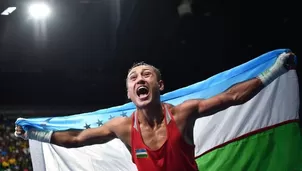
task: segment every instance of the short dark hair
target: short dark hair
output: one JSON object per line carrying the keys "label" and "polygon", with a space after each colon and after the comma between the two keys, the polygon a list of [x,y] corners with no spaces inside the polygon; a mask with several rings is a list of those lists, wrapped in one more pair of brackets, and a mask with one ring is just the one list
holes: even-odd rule
{"label": "short dark hair", "polygon": [[134,63],[130,69],[129,68],[127,76],[131,70],[136,67],[141,66],[149,66],[153,68],[156,74],[157,78],[158,81],[162,79],[160,70],[152,65],[146,63],[142,61],[143,62]]}

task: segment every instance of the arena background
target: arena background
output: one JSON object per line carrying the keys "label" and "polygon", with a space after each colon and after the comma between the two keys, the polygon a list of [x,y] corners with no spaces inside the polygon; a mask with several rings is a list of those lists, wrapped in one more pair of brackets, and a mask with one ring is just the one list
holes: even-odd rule
{"label": "arena background", "polygon": [[[296,1],[259,1],[243,2],[236,0],[229,1],[213,0],[193,0],[189,2],[176,0],[159,1],[135,0],[51,0],[47,1],[51,7],[53,13],[45,21],[37,21],[28,17],[28,6],[37,1],[27,0],[0,0],[0,12],[13,5],[18,8],[10,15],[0,15],[0,104],[1,126],[1,167],[7,169],[2,164],[10,158],[16,159],[13,169],[30,169],[30,159],[27,150],[27,145],[20,141],[15,140],[11,134],[16,117],[34,117],[67,115],[81,113],[123,104],[127,102],[125,84],[125,78],[129,67],[135,62],[144,61],[160,68],[165,82],[165,93],[198,82],[218,73],[241,64],[271,50],[282,48],[290,48],[299,57],[301,53],[300,43],[301,33],[298,5]],[[176,9],[183,3],[189,3],[191,13]],[[298,63],[298,75],[301,79],[301,68]]]}

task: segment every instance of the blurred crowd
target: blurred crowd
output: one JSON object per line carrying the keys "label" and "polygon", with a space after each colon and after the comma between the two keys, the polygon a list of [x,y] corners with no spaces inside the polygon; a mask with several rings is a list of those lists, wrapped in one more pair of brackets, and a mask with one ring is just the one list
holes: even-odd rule
{"label": "blurred crowd", "polygon": [[21,139],[17,139],[14,135],[14,124],[15,120],[1,119],[0,122],[0,150],[1,154],[0,165],[0,171],[33,171],[32,167],[29,149],[29,145],[27,141]]}

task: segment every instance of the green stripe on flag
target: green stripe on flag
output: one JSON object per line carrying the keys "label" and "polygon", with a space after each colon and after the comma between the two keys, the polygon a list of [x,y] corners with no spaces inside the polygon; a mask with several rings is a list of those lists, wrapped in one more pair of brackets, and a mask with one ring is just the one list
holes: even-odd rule
{"label": "green stripe on flag", "polygon": [[298,123],[294,122],[273,128],[247,137],[243,139],[236,141],[214,150],[196,159],[200,171],[302,171],[302,140],[301,131]]}
{"label": "green stripe on flag", "polygon": [[146,154],[137,154],[137,156],[136,154],[137,158],[147,158],[149,156]]}

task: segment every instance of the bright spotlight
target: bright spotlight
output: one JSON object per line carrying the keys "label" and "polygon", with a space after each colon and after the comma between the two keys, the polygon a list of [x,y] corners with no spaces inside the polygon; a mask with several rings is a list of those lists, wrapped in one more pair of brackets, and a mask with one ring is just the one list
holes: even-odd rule
{"label": "bright spotlight", "polygon": [[38,3],[40,4],[32,4],[29,8],[29,13],[31,16],[32,17],[36,19],[43,19],[49,16],[50,14],[50,9],[47,5],[43,3]]}

